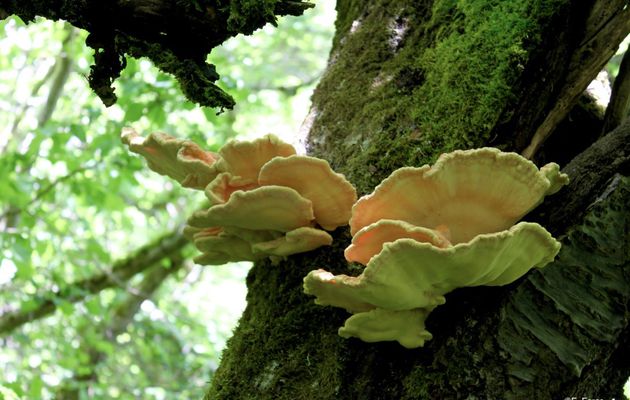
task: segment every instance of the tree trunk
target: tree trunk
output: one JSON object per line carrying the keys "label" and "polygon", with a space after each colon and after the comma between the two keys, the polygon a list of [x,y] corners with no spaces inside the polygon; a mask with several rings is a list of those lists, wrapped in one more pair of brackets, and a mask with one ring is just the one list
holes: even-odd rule
{"label": "tree trunk", "polygon": [[[359,274],[342,257],[351,237],[345,227],[334,232],[334,246],[291,257],[278,265],[259,261],[248,274],[248,305],[223,357],[206,399],[332,399],[571,398],[621,398],[622,386],[630,373],[628,347],[630,295],[630,246],[628,210],[630,198],[630,153],[629,122],[598,141],[600,129],[544,149],[545,160],[574,160],[566,169],[574,182],[525,219],[540,221],[564,243],[557,261],[511,285],[498,288],[482,287],[456,290],[427,319],[427,329],[434,335],[424,348],[408,350],[395,343],[370,343],[338,337],[337,330],[349,315],[341,309],[317,306],[302,290],[302,278],[313,269],[324,268],[334,273]],[[309,154],[325,159],[356,186],[360,194],[367,194],[396,168],[432,163],[441,152],[489,145],[529,154],[535,161],[540,148],[630,29],[630,11],[626,1],[504,0],[486,1],[338,0],[335,38],[328,68],[315,93],[307,121]]]}

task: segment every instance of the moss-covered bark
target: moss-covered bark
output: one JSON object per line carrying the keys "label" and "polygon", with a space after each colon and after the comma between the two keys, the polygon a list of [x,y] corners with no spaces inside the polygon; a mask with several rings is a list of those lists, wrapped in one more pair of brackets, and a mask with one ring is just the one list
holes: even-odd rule
{"label": "moss-covered bark", "polygon": [[[555,36],[569,25],[584,17],[585,11],[571,8],[567,1],[468,1],[405,2],[381,0],[372,2],[340,1],[336,37],[329,68],[316,91],[313,110],[314,124],[311,131],[311,151],[316,155],[328,159],[354,182],[362,193],[368,192],[394,169],[407,165],[421,165],[434,160],[438,154],[454,149],[478,147],[489,143],[497,134],[495,126],[506,123],[519,99],[522,83],[529,78],[527,64],[539,62],[546,37]],[[557,43],[555,51],[567,53],[574,42]],[[539,79],[558,78],[546,76]]]}
{"label": "moss-covered bark", "polygon": [[212,49],[231,37],[240,33],[249,34],[268,23],[275,23],[277,15],[299,15],[313,4],[297,0],[139,0],[115,1],[87,0],[82,1],[66,0],[53,1],[27,0],[0,0],[0,18],[16,15],[26,22],[30,22],[38,16],[54,20],[62,19],[90,32],[85,44],[95,49],[95,61],[88,79],[91,87],[107,106],[115,104],[116,96],[111,85],[125,67],[127,55],[137,58],[148,57],[160,69],[175,76],[187,98],[204,106],[226,108],[232,108],[234,104],[233,98],[213,83],[220,78],[213,65],[206,62],[206,58]]}
{"label": "moss-covered bark", "polygon": [[[630,302],[630,255],[618,249],[628,249],[628,178],[619,178],[607,192],[597,185],[597,194],[606,193],[584,216],[555,223],[556,234],[573,225],[563,241],[563,252],[557,262],[509,287],[461,289],[447,295],[447,304],[434,310],[426,324],[435,337],[423,349],[407,350],[394,343],[366,343],[338,338],[336,331],[348,315],[342,310],[314,305],[312,299],[302,293],[301,280],[311,269],[324,268],[335,273],[357,274],[341,255],[351,238],[345,229],[337,230],[333,247],[293,257],[277,266],[258,262],[248,276],[248,305],[207,394],[207,399],[356,399],[557,398],[569,396],[618,396],[629,367],[623,360]],[[456,1],[368,0],[338,0],[337,30],[328,68],[316,92],[310,117],[309,151],[344,173],[362,194],[367,193],[396,168],[430,162],[441,152],[496,143],[511,150],[531,136],[557,94],[554,89],[568,67],[562,61],[576,49],[592,2],[487,0]],[[558,150],[549,149],[544,156],[551,161]],[[513,136],[507,134],[506,127],[519,127]],[[627,170],[629,154],[623,153],[623,164]],[[600,323],[613,318],[614,325]],[[582,196],[577,188],[571,195]]]}

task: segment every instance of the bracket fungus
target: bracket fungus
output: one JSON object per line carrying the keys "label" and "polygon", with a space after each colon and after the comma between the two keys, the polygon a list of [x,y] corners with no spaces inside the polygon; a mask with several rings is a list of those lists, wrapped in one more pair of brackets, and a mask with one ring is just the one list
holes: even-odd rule
{"label": "bracket fungus", "polygon": [[306,156],[298,156],[292,146],[271,135],[248,142],[229,141],[217,154],[205,151],[191,141],[177,139],[162,133],[152,133],[145,139],[130,128],[124,128],[122,138],[132,151],[146,157],[150,169],[175,179],[186,187],[203,190],[210,203],[210,208],[195,212],[189,219],[184,233],[202,253],[194,261],[206,265],[217,265],[235,261],[253,261],[268,257],[275,261],[292,254],[309,251],[332,243],[332,237],[324,230],[333,230],[349,222],[351,209],[357,198],[355,189],[342,175],[334,172],[326,161]]}
{"label": "bracket fungus", "polygon": [[353,314],[338,332],[343,337],[357,337],[367,342],[393,340],[408,348],[421,347],[432,335],[424,328],[424,321],[432,310],[446,301],[444,295],[459,287],[506,285],[516,280],[534,267],[541,268],[553,260],[561,245],[540,224],[524,222],[515,223],[543,200],[546,195],[554,193],[568,182],[568,177],[560,172],[557,164],[549,164],[539,169],[531,162],[515,153],[504,153],[492,147],[443,154],[434,165],[416,168],[406,167],[395,171],[378,186],[373,193],[362,198],[353,206],[350,222],[353,243],[345,250],[346,260],[362,263],[366,267],[359,276],[334,275],[322,269],[310,272],[304,279],[304,293],[315,295],[317,304],[341,307]]}
{"label": "bracket fungus", "polygon": [[176,180],[184,187],[196,189],[202,189],[217,175],[213,166],[218,159],[218,154],[211,152],[205,151],[192,141],[175,138],[164,133],[156,132],[151,134],[146,138],[139,135],[134,129],[127,127],[122,130],[121,138],[131,151],[146,157],[149,168],[160,174],[168,176]]}

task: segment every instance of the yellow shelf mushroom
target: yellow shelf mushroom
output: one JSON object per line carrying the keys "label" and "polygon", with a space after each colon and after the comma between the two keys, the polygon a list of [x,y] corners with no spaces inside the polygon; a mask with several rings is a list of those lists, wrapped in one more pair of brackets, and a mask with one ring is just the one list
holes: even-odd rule
{"label": "yellow shelf mushroom", "polygon": [[530,161],[515,153],[502,152],[494,147],[463,151],[459,150],[441,155],[434,166],[426,165],[418,168],[408,167],[398,169],[380,184],[373,193],[360,199],[353,208],[350,225],[353,236],[360,229],[381,219],[403,220],[414,225],[430,228],[446,227],[450,233],[452,243],[466,242],[481,233],[497,232],[508,228],[541,202],[546,195],[556,191],[569,180],[552,162],[540,170]]}
{"label": "yellow shelf mushroom", "polygon": [[341,307],[354,314],[338,332],[343,337],[354,336],[366,341],[394,340],[406,347],[420,347],[432,336],[424,328],[424,321],[432,310],[446,301],[444,295],[459,287],[505,285],[519,278],[533,267],[540,268],[553,260],[561,245],[539,224],[523,222],[513,225],[523,216],[541,202],[545,195],[555,192],[569,180],[554,163],[539,169],[532,163],[515,153],[504,153],[496,149],[484,148],[474,150],[458,151],[442,155],[434,165],[417,168],[402,168],[394,172],[377,187],[373,193],[360,199],[353,207],[350,222],[353,241],[344,253],[348,261],[355,261],[367,266],[359,276],[334,275],[322,269],[310,272],[304,279],[304,293],[315,295],[317,304]]}
{"label": "yellow shelf mushroom", "polygon": [[122,138],[132,151],[145,156],[151,169],[175,179],[184,186],[203,190],[210,202],[208,209],[195,212],[189,219],[184,233],[203,253],[194,260],[203,265],[218,265],[233,261],[253,261],[268,257],[275,261],[292,254],[309,251],[332,243],[332,237],[324,230],[332,230],[348,223],[352,206],[356,200],[356,191],[343,175],[334,173],[326,161],[306,156],[298,156],[292,146],[271,135],[247,142],[231,141],[221,148],[218,154],[205,151],[191,141],[177,139],[162,133],[152,133],[145,139],[130,128],[124,128]]}
{"label": "yellow shelf mushroom", "polygon": [[217,172],[213,167],[219,156],[215,153],[205,151],[192,141],[175,138],[164,133],[156,132],[145,138],[140,136],[133,128],[123,128],[121,136],[123,143],[127,144],[131,151],[141,155],[147,160],[149,168],[160,174],[169,176],[177,181],[184,187],[198,189],[202,189],[215,178]]}

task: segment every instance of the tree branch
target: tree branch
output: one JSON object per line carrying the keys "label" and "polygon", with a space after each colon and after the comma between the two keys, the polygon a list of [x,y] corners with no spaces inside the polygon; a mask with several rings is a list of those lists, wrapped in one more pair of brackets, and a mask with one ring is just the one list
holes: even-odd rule
{"label": "tree branch", "polygon": [[232,1],[209,0],[197,1],[145,0],[129,0],[113,2],[105,2],[98,0],[45,2],[32,0],[0,0],[0,16],[15,14],[30,23],[37,15],[54,20],[63,19],[89,32],[86,44],[95,49],[95,61],[88,79],[91,87],[107,106],[114,104],[116,96],[111,85],[125,67],[127,54],[137,58],[148,57],[162,71],[175,75],[187,97],[203,106],[218,107],[232,109],[235,100],[213,83],[219,78],[214,66],[205,62],[207,56],[213,48],[239,33],[249,34],[268,23],[275,24],[277,15],[300,15],[314,4],[302,1],[274,0]]}
{"label": "tree branch", "polygon": [[282,86],[275,86],[267,84],[263,82],[258,82],[252,85],[246,85],[245,89],[252,92],[257,92],[265,90],[271,90],[278,91],[289,96],[294,96],[298,90],[311,85],[320,79],[322,75],[317,75],[308,78],[294,85]]}
{"label": "tree branch", "polygon": [[593,203],[611,178],[617,173],[627,175],[630,171],[630,118],[627,118],[624,123],[608,134],[597,141],[571,161],[562,171],[570,176],[570,183],[559,192],[545,200],[543,204],[527,216],[526,219],[539,222],[555,235],[563,234],[567,228],[580,219],[586,210],[588,205]]}
{"label": "tree branch", "polygon": [[[160,265],[155,265],[145,273],[142,281],[132,293],[127,293],[125,298],[111,309],[110,316],[107,323],[103,323],[98,329],[106,340],[114,343],[116,336],[126,331],[134,316],[138,311],[142,302],[152,297],[156,290],[163,284],[167,277],[178,271],[184,264],[182,255],[180,251],[174,253],[170,258],[170,266],[166,268]],[[85,372],[78,372],[74,374],[73,378],[61,387],[58,398],[69,399],[79,399],[80,387],[76,384],[85,385],[97,379],[96,366],[105,359],[106,353],[96,347],[90,342],[83,341],[83,352],[89,355],[89,360],[86,364],[90,368]]]}
{"label": "tree branch", "polygon": [[606,110],[602,132],[604,134],[616,128],[624,119],[630,115],[630,51],[626,51],[621,62],[619,72],[614,82],[610,101]]}
{"label": "tree branch", "polygon": [[522,152],[523,156],[531,159],[539,148],[568,113],[574,105],[581,94],[604,66],[607,61],[613,56],[619,44],[630,32],[630,8],[625,6],[623,1],[610,2],[606,0],[597,2],[589,18],[585,39],[580,44],[578,50],[574,52],[569,65],[568,74],[553,106],[544,120],[537,129],[528,146]]}
{"label": "tree branch", "polygon": [[0,315],[0,336],[6,335],[22,325],[44,317],[54,312],[59,302],[77,302],[82,300],[88,295],[97,293],[106,288],[117,286],[122,282],[126,282],[133,276],[149,268],[162,259],[180,251],[188,242],[182,235],[179,228],[144,247],[131,256],[114,264],[110,271],[79,281],[70,284],[54,295],[48,294],[38,296],[44,300],[36,308],[28,311],[18,310]]}

